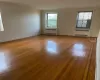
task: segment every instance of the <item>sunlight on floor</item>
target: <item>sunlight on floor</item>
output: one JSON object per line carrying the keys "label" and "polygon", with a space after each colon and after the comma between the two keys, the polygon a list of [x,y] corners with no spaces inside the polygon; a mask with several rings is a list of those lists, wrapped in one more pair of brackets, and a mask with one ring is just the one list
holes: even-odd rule
{"label": "sunlight on floor", "polygon": [[72,51],[73,52],[73,56],[85,57],[83,56],[85,56],[84,45],[82,44],[77,43],[75,44],[74,45]]}
{"label": "sunlight on floor", "polygon": [[52,41],[50,41],[50,40],[46,42],[46,48],[47,52],[49,52],[51,54],[58,54],[58,50],[56,42]]}
{"label": "sunlight on floor", "polygon": [[6,60],[6,57],[4,53],[2,52],[0,52],[0,72],[2,72],[8,68]]}

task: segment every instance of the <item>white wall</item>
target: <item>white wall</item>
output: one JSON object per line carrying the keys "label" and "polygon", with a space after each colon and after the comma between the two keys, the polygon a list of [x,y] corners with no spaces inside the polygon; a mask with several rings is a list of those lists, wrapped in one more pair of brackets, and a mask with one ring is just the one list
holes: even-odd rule
{"label": "white wall", "polygon": [[[42,14],[42,26],[41,24],[42,28],[42,32],[43,34],[45,30],[44,27],[45,27],[44,20],[45,22],[44,16],[46,12],[57,12],[58,14],[58,35],[69,35],[82,34],[87,35],[93,37],[97,37],[99,32],[100,26],[100,9],[98,8],[66,8],[64,9],[50,10],[43,10],[41,14]],[[89,31],[76,31],[76,19],[78,11],[93,11],[93,15],[92,20],[91,27]]]}
{"label": "white wall", "polygon": [[25,5],[21,5],[10,3],[0,3],[0,8],[2,15],[2,19],[4,27],[4,31],[2,32],[0,32],[0,42],[2,42],[18,39],[28,37],[38,35],[40,32],[40,11],[33,9]]}
{"label": "white wall", "polygon": [[100,80],[100,31],[97,39],[97,41],[96,54],[96,71],[95,80]]}

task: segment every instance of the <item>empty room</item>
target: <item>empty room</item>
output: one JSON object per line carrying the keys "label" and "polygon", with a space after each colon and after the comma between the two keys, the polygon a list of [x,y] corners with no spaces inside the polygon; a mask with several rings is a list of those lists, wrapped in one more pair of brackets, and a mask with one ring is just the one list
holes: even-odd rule
{"label": "empty room", "polygon": [[98,0],[46,0],[0,0],[0,80],[100,80],[100,28],[100,1]]}

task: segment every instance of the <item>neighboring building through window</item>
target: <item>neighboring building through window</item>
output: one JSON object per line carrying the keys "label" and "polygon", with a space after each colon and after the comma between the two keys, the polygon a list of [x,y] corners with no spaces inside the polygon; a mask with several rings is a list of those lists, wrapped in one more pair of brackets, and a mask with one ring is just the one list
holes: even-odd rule
{"label": "neighboring building through window", "polygon": [[77,16],[77,23],[76,28],[81,29],[90,29],[92,16],[92,12],[79,12]]}
{"label": "neighboring building through window", "polygon": [[47,13],[46,16],[46,28],[55,29],[57,28],[57,13]]}
{"label": "neighboring building through window", "polygon": [[0,14],[0,31],[4,31],[2,20],[1,13]]}

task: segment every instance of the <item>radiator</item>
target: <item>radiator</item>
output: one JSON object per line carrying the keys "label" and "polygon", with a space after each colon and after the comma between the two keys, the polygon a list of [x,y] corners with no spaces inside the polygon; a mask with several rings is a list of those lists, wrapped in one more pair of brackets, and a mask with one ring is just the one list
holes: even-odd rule
{"label": "radiator", "polygon": [[88,37],[88,35],[84,34],[75,34],[75,36],[82,37]]}

